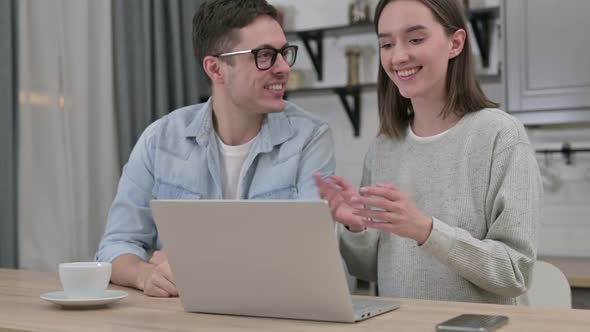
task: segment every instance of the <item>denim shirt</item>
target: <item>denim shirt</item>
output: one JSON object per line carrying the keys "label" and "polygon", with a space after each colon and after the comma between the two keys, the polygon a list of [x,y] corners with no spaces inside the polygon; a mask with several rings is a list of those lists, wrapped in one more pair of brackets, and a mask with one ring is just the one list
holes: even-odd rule
{"label": "denim shirt", "polygon": [[[218,147],[213,126],[211,98],[208,102],[179,109],[154,122],[143,132],[123,169],[116,196],[109,211],[107,225],[95,260],[109,262],[124,254],[134,254],[146,260],[152,251],[162,247],[150,208],[150,199],[222,199],[222,186]],[[333,139],[328,125],[293,104],[286,102],[284,112],[266,114],[258,135],[251,147],[244,164],[245,169],[240,199],[292,199],[313,200],[320,198],[312,176],[316,173],[326,176],[334,174],[335,166]]]}

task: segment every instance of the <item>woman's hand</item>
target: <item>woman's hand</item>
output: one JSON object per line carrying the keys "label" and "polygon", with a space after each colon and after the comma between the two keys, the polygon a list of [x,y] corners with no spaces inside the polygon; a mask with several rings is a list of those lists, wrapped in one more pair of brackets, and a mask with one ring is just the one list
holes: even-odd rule
{"label": "woman's hand", "polygon": [[362,208],[362,204],[350,204],[350,198],[359,196],[358,192],[342,178],[337,176],[332,176],[325,179],[318,175],[315,175],[316,186],[318,186],[321,198],[328,201],[331,213],[333,219],[343,224],[348,226],[349,230],[355,232],[359,232],[365,229],[364,220],[365,219],[354,214],[357,210]]}
{"label": "woman's hand", "polygon": [[[350,202],[355,204],[356,208],[353,212],[354,215],[363,219],[363,225],[373,228],[393,233],[402,237],[410,238],[416,240],[420,245],[424,243],[430,235],[432,228],[432,218],[424,214],[419,210],[411,199],[396,186],[389,184],[379,185],[361,188],[360,193],[366,196],[355,196],[350,198]],[[376,210],[369,208],[376,208]]]}

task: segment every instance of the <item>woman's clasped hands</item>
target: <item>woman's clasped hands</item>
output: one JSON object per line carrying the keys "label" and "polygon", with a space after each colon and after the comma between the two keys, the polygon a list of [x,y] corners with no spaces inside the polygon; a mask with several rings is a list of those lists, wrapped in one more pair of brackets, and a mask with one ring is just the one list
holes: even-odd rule
{"label": "woman's clasped hands", "polygon": [[402,237],[413,239],[422,245],[429,238],[432,228],[432,218],[420,211],[409,197],[396,186],[392,184],[379,184],[371,186],[363,187],[358,191],[342,178],[337,176],[322,178],[316,174],[315,178],[321,198],[328,202],[333,219],[343,224],[352,232],[359,232],[367,228],[372,228],[392,233]]}

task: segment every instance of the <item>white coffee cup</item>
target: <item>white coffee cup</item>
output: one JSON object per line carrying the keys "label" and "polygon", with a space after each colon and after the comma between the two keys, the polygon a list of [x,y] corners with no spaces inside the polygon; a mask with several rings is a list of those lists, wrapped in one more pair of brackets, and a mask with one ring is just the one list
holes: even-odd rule
{"label": "white coffee cup", "polygon": [[62,286],[67,297],[79,299],[98,298],[104,295],[110,280],[112,268],[111,263],[101,262],[73,262],[71,263],[63,263],[59,264],[59,275]]}

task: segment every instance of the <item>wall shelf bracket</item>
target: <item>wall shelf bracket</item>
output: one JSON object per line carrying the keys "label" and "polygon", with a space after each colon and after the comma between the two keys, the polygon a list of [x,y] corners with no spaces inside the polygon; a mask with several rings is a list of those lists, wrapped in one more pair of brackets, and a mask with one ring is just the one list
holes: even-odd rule
{"label": "wall shelf bracket", "polygon": [[495,37],[490,35],[495,23],[494,21],[499,15],[499,7],[490,7],[492,8],[475,9],[468,12],[468,17],[474,32],[477,43],[481,54],[483,67],[489,67],[491,38]]}
{"label": "wall shelf bracket", "polygon": [[310,57],[317,75],[318,82],[323,80],[323,46],[324,32],[321,30],[314,30],[312,31],[302,31],[297,33],[298,36],[304,44],[305,47]]}
{"label": "wall shelf bracket", "polygon": [[360,97],[361,88],[358,86],[353,86],[351,87],[340,87],[333,90],[338,96],[341,102],[352,125],[354,133],[354,137],[360,137],[361,107],[361,102]]}

